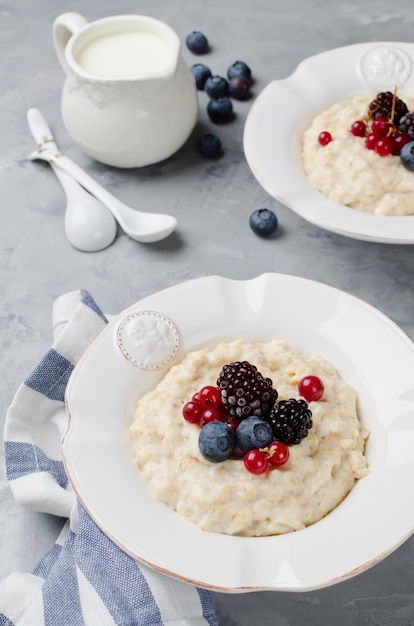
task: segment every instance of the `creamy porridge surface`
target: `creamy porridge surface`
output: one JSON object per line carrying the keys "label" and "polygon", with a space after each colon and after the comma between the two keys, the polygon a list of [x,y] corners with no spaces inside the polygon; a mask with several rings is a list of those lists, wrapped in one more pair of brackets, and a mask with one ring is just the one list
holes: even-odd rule
{"label": "creamy porridge surface", "polygon": [[[303,140],[302,159],[305,172],[312,186],[334,201],[356,209],[380,215],[414,215],[414,173],[407,170],[402,166],[399,156],[382,157],[365,147],[365,139],[353,136],[349,131],[353,122],[362,118],[366,115],[372,96],[357,96],[345,102],[337,103],[316,117],[304,134]],[[323,131],[329,131],[334,139],[327,145],[322,147],[318,142],[318,134]],[[408,98],[400,96],[412,112],[414,103]]]}
{"label": "creamy porridge surface", "polygon": [[[138,401],[133,422],[130,429],[136,462],[154,497],[163,502],[203,530],[221,533],[254,536],[279,534],[301,529],[319,520],[339,504],[354,486],[357,479],[364,477],[368,472],[364,451],[368,433],[361,425],[357,415],[355,391],[340,378],[333,365],[317,355],[305,355],[292,351],[283,339],[261,344],[251,344],[240,340],[229,343],[222,343],[212,350],[202,350],[189,353],[180,364],[173,366],[159,384]],[[202,456],[198,447],[199,426],[185,421],[181,413],[183,405],[204,385],[215,384],[223,364],[244,359],[255,365],[265,377],[270,377],[281,399],[298,397],[297,382],[304,376],[311,373],[323,379],[325,390],[322,400],[308,404],[313,414],[313,427],[299,445],[290,446],[290,458],[286,465],[260,476],[253,475],[246,470],[242,460],[232,459],[219,463],[211,463]]]}

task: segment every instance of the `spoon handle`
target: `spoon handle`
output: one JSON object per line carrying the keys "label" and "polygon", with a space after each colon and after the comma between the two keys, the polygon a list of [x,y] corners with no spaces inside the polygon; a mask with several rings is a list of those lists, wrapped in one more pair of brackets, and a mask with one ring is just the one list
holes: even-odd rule
{"label": "spoon handle", "polygon": [[67,156],[60,154],[60,155],[50,159],[52,165],[68,174],[99,200],[106,205],[120,225],[125,230],[126,225],[124,222],[121,212],[126,210],[126,206],[97,182],[86,172]]}
{"label": "spoon handle", "polygon": [[108,207],[121,226],[125,231],[123,220],[120,211],[125,210],[125,206],[100,185],[74,162],[60,153],[55,141],[53,134],[47,122],[41,112],[37,108],[32,108],[27,111],[27,121],[32,134],[39,147],[39,152],[43,151],[43,155],[50,163],[56,173],[60,169],[68,174],[104,204]]}

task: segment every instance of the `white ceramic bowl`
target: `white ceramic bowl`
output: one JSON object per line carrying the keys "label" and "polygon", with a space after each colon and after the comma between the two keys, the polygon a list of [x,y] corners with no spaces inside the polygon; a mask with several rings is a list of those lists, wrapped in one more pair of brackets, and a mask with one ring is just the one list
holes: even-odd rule
{"label": "white ceramic bowl", "polygon": [[[327,230],[349,237],[363,240],[387,243],[414,244],[414,216],[380,216],[359,211],[334,202],[313,188],[306,177],[301,162],[301,145],[303,133],[315,116],[335,103],[366,93],[374,95],[382,89],[392,90],[395,81],[407,95],[414,94],[414,72],[410,71],[414,56],[414,43],[377,42],[352,45],[327,51],[304,60],[290,77],[285,79],[272,81],[257,97],[247,117],[244,133],[244,149],[247,162],[261,186],[272,196],[293,210],[306,220]],[[392,60],[392,70],[387,69],[387,61]]]}
{"label": "white ceramic bowl", "polygon": [[[213,276],[182,283],[143,299],[111,321],[80,359],[69,381],[66,400],[70,421],[62,448],[66,470],[80,500],[100,528],[127,553],[158,570],[202,586],[222,591],[239,592],[262,590],[304,591],[330,585],[362,572],[385,557],[410,536],[414,528],[414,492],[412,488],[414,469],[414,345],[397,326],[374,308],[350,295],[323,284],[287,275],[265,274],[251,280],[237,281]],[[363,425],[371,431],[366,452],[370,474],[359,481],[342,503],[322,520],[303,530],[283,535],[257,538],[230,536],[202,531],[153,498],[134,463],[128,429],[137,399],[164,375],[165,369],[139,369],[125,357],[118,344],[118,332],[127,317],[143,311],[158,312],[170,319],[178,330],[182,343],[177,359],[187,351],[237,338],[253,341],[265,341],[272,337],[285,337],[293,348],[304,352],[319,353],[334,364],[342,377],[356,388],[359,400],[358,407]]]}

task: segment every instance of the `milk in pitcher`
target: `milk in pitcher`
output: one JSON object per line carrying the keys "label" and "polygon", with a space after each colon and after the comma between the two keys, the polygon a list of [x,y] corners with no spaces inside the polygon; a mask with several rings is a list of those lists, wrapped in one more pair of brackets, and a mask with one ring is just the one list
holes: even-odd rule
{"label": "milk in pitcher", "polygon": [[97,37],[86,44],[78,53],[77,60],[80,66],[90,74],[101,77],[123,78],[143,74],[148,74],[165,70],[171,58],[171,53],[166,43],[154,34],[147,32],[133,31],[129,32],[116,32]]}

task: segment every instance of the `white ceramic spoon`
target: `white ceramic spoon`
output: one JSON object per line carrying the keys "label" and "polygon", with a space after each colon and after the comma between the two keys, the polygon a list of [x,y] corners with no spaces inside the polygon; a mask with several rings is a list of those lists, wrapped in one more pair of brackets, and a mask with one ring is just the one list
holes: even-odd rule
{"label": "white ceramic spoon", "polygon": [[76,164],[67,157],[61,154],[57,148],[50,130],[40,111],[36,109],[30,109],[27,114],[28,123],[33,135],[40,145],[38,150],[29,155],[30,160],[43,159],[68,174],[72,177],[107,207],[129,237],[139,242],[148,243],[159,241],[170,235],[176,226],[177,220],[171,215],[138,211],[124,204],[116,198]]}
{"label": "white ceramic spoon", "polygon": [[51,163],[52,168],[59,180],[65,192],[67,199],[64,222],[66,235],[71,245],[80,250],[87,252],[93,252],[101,250],[107,247],[114,241],[117,230],[116,222],[107,208],[96,198],[89,193],[70,176]]}

